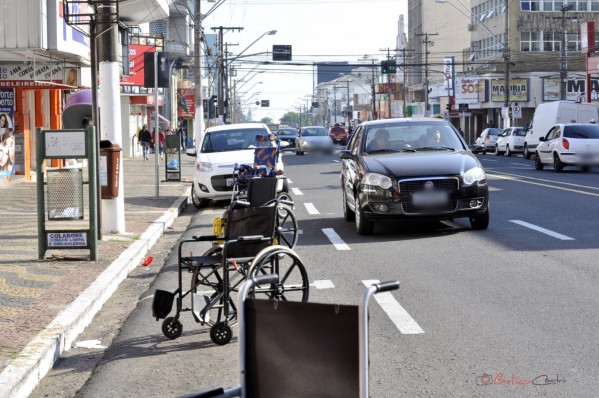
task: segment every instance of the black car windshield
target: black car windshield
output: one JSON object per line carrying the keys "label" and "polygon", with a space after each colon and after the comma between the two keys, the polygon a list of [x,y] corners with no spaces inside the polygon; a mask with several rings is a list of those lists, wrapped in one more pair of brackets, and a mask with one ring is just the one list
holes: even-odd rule
{"label": "black car windshield", "polygon": [[567,138],[590,139],[599,139],[599,125],[572,125],[568,126],[565,126],[564,131],[564,137]]}
{"label": "black car windshield", "polygon": [[403,122],[380,124],[369,126],[365,133],[364,144],[364,151],[370,154],[388,152],[437,151],[445,151],[449,150],[461,151],[466,149],[456,130],[452,126],[447,123],[432,123],[427,121]]}
{"label": "black car windshield", "polygon": [[280,129],[278,134],[280,135],[278,136],[296,136],[297,134],[297,130],[293,129]]}
{"label": "black car windshield", "polygon": [[328,134],[327,130],[323,127],[308,127],[302,129],[302,136],[307,136],[305,137],[312,136],[328,136]]}
{"label": "black car windshield", "polygon": [[255,138],[258,136],[264,136],[268,134],[268,132],[260,128],[254,129],[235,129],[210,132],[206,133],[202,145],[201,152],[205,153],[231,151],[235,151],[245,149],[252,149],[258,147],[266,147],[276,145],[271,141],[267,140],[263,141],[259,141]]}

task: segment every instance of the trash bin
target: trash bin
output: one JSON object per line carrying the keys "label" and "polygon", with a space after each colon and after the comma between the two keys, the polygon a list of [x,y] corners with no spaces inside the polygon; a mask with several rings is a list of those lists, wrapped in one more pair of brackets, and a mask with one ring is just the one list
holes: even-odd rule
{"label": "trash bin", "polygon": [[102,140],[100,143],[100,166],[99,175],[102,199],[109,199],[118,197],[119,186],[120,160],[120,153],[122,149],[119,145],[108,140]]}

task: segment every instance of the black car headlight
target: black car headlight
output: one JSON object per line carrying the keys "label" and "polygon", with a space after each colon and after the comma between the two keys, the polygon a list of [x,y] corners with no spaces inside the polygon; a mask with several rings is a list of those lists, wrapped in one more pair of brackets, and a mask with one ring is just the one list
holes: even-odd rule
{"label": "black car headlight", "polygon": [[375,173],[367,173],[364,177],[362,181],[364,185],[368,185],[372,186],[379,187],[385,190],[391,188],[392,184],[392,179],[387,176],[381,174]]}
{"label": "black car headlight", "polygon": [[463,178],[464,185],[472,185],[479,182],[486,180],[486,175],[483,169],[479,167],[475,167],[471,169],[464,173]]}

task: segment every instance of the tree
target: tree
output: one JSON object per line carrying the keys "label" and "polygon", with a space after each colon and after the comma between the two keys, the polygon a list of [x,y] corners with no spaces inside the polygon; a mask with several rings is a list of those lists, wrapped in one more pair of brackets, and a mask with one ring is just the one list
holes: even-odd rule
{"label": "tree", "polygon": [[263,123],[267,125],[274,124],[272,119],[269,117],[263,117],[260,121]]}

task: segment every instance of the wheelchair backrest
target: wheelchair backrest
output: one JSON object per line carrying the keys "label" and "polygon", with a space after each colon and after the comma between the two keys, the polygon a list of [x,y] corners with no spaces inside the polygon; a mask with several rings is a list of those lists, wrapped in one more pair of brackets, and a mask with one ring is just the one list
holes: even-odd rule
{"label": "wheelchair backrest", "polygon": [[247,200],[253,208],[265,205],[268,202],[276,198],[277,182],[277,178],[269,177],[264,178],[254,178],[249,180],[247,190]]}
{"label": "wheelchair backrest", "polygon": [[359,396],[359,319],[358,306],[246,299],[245,304],[245,326],[246,352],[242,354],[245,360],[247,397],[259,397],[263,398],[276,397],[296,398],[317,397],[333,397],[346,398]]}
{"label": "wheelchair backrest", "polygon": [[273,243],[275,224],[277,213],[277,206],[269,206],[267,207],[251,207],[234,209],[228,212],[225,230],[225,241],[235,240],[242,236],[262,236],[268,238],[264,241],[242,242],[232,243],[226,245],[226,258],[245,257],[254,257],[259,251]]}

